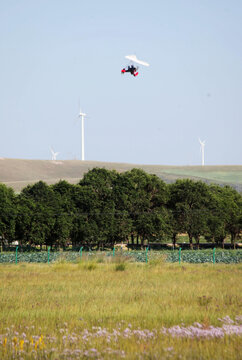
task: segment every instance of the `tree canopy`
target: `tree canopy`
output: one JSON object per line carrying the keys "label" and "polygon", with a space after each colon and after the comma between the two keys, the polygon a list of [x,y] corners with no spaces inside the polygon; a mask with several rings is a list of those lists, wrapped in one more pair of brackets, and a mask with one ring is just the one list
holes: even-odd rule
{"label": "tree canopy", "polygon": [[223,245],[226,236],[230,236],[232,246],[240,235],[242,230],[242,195],[228,186],[208,185],[200,181],[194,181],[187,179],[178,180],[174,183],[167,185],[158,176],[147,173],[139,169],[134,169],[121,173],[101,168],[94,168],[84,175],[78,184],[74,185],[62,180],[55,184],[48,186],[45,182],[40,181],[23,189],[20,194],[14,194],[13,190],[0,183],[0,238],[3,245],[18,239],[20,245],[56,246],[64,248],[70,244],[74,247],[84,245],[88,247],[95,243],[100,249],[122,241],[134,243],[138,242],[144,245],[144,241],[149,243],[153,241],[159,242],[172,240],[175,245],[177,235],[181,233],[188,234],[191,248],[195,242],[198,248],[201,235],[208,240]]}

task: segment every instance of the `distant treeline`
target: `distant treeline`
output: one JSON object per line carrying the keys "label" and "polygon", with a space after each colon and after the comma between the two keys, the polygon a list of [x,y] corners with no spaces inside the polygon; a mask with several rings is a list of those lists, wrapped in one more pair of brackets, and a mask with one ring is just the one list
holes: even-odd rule
{"label": "distant treeline", "polygon": [[198,247],[201,235],[208,241],[223,246],[226,237],[230,235],[232,247],[242,231],[242,196],[232,188],[228,186],[208,185],[200,181],[196,182],[188,179],[178,180],[172,184],[166,184],[158,176],[148,174],[142,170],[136,169],[122,173],[101,168],[94,168],[84,175],[83,179],[75,186],[65,181],[60,181],[53,185],[48,185],[42,181],[26,187],[18,195],[4,184],[0,184],[0,242],[3,247],[17,240],[20,245],[61,247],[90,245],[94,243],[100,248],[108,246],[112,247],[117,242],[127,241],[131,244],[149,242],[171,242],[175,245],[179,233],[188,233],[191,248],[195,242]]}

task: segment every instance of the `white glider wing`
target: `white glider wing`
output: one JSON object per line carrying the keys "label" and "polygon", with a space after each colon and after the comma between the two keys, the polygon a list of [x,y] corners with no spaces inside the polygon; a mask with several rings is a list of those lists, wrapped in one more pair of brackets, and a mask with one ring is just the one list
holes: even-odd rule
{"label": "white glider wing", "polygon": [[146,62],[142,61],[138,59],[137,59],[136,55],[128,55],[124,57],[127,58],[129,60],[144,66],[151,66]]}

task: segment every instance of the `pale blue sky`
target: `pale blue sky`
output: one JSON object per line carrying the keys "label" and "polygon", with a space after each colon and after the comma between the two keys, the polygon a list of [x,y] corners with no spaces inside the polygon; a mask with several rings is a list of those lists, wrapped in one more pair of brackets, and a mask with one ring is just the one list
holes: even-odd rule
{"label": "pale blue sky", "polygon": [[[0,0],[0,157],[35,159],[51,159],[50,146],[60,153],[58,159],[81,158],[81,126],[77,120],[79,97],[82,108],[89,116],[85,123],[85,160],[135,163],[139,164],[196,165],[201,163],[198,138],[206,140],[205,153],[205,165],[242,164],[242,0],[151,0],[147,1],[51,0]],[[121,75],[120,70],[128,63],[123,56],[133,53],[151,64],[150,68],[140,67],[139,76],[135,78],[127,74]]]}

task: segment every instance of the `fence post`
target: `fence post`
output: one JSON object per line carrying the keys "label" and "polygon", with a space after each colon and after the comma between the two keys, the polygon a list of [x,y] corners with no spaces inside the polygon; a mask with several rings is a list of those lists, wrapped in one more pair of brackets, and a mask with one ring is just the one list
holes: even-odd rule
{"label": "fence post", "polygon": [[17,263],[17,259],[18,261],[17,256],[18,251],[18,247],[17,245],[16,250],[15,263],[16,265]]}
{"label": "fence post", "polygon": [[145,255],[146,263],[148,263],[148,254],[149,246],[147,246]]}
{"label": "fence post", "polygon": [[115,246],[113,249],[113,256],[115,256]]}
{"label": "fence post", "polygon": [[50,255],[50,246],[48,246],[48,263],[49,265]]}
{"label": "fence post", "polygon": [[81,247],[79,251],[80,255],[80,258],[82,258],[82,251],[83,247]]}
{"label": "fence post", "polygon": [[215,264],[215,247],[213,250],[213,264]]}
{"label": "fence post", "polygon": [[179,265],[181,262],[181,246],[179,249]]}

